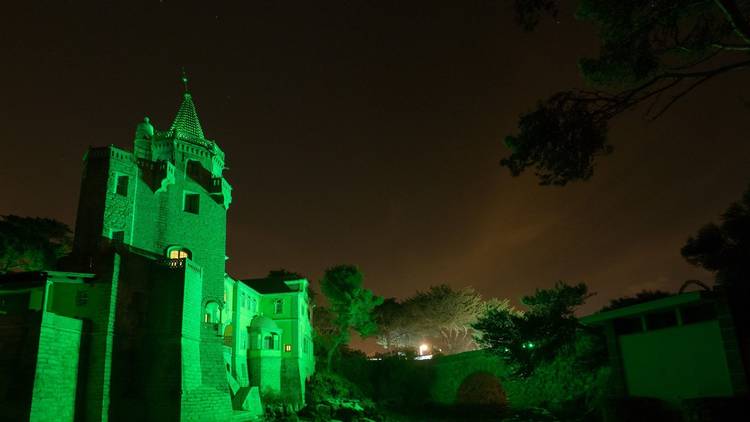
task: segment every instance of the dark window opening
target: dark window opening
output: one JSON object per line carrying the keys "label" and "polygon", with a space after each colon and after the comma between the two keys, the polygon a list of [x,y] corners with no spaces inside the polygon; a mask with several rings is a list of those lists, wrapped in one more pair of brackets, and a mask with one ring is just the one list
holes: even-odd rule
{"label": "dark window opening", "polygon": [[283,313],[283,300],[276,300],[274,303],[274,312],[275,314],[279,314]]}
{"label": "dark window opening", "polygon": [[111,236],[113,242],[122,243],[124,242],[124,231],[113,231],[111,235]]}
{"label": "dark window opening", "polygon": [[273,350],[274,348],[274,340],[273,336],[266,336],[264,339],[264,348],[268,350]]}
{"label": "dark window opening", "polygon": [[76,306],[80,307],[85,306],[88,304],[88,291],[86,290],[77,290],[76,292],[75,303],[76,301]]}
{"label": "dark window opening", "polygon": [[646,315],[646,325],[648,330],[653,330],[666,328],[678,325],[677,322],[676,314],[674,309],[668,311],[651,313]]}
{"label": "dark window opening", "polygon": [[638,333],[643,331],[643,329],[640,317],[635,317],[633,318],[623,318],[614,320],[614,330],[617,335],[624,335],[629,334]]}
{"label": "dark window opening", "polygon": [[128,194],[128,189],[129,177],[125,175],[121,175],[116,177],[116,193],[123,196],[127,196]]}
{"label": "dark window opening", "polygon": [[199,194],[186,193],[184,201],[184,211],[196,214],[200,213],[199,212],[199,204],[200,198]]}
{"label": "dark window opening", "polygon": [[683,307],[680,309],[683,325],[713,320],[717,318],[717,312],[713,303],[703,303],[701,304],[691,305]]}
{"label": "dark window opening", "polygon": [[189,177],[197,181],[199,178],[201,173],[200,171],[202,166],[201,165],[198,161],[190,160],[189,160],[186,167],[186,172]]}

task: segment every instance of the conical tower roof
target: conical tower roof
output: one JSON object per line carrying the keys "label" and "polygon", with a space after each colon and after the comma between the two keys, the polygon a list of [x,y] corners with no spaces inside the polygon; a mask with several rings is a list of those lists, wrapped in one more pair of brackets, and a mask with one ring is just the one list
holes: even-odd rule
{"label": "conical tower roof", "polygon": [[183,100],[179,108],[175,118],[169,130],[169,134],[179,137],[183,137],[195,139],[203,141],[205,138],[202,127],[198,118],[195,106],[190,93],[186,91],[183,95]]}

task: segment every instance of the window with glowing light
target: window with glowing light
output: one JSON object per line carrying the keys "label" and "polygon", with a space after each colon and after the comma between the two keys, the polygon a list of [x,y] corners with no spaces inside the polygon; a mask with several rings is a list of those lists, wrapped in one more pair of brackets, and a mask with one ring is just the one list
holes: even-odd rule
{"label": "window with glowing light", "polygon": [[178,246],[176,247],[172,247],[168,249],[167,255],[169,259],[187,259],[191,258],[191,252],[187,249],[183,247]]}
{"label": "window with glowing light", "polygon": [[284,351],[287,352],[291,352],[292,350],[292,345],[290,344],[285,344],[284,347]]}

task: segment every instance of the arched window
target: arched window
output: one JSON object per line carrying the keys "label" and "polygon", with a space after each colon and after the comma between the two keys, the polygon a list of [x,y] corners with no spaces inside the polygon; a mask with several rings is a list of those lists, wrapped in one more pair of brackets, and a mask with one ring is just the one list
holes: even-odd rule
{"label": "arched window", "polygon": [[179,246],[172,246],[167,249],[167,257],[170,259],[191,259],[192,255],[191,251],[185,247]]}
{"label": "arched window", "polygon": [[206,303],[204,311],[204,322],[209,323],[217,324],[221,322],[220,319],[220,308],[218,302],[214,301],[210,301]]}

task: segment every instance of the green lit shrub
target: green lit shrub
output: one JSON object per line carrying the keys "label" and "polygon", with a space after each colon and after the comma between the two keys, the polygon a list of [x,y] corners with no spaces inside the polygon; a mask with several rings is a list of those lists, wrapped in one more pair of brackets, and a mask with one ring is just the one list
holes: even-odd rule
{"label": "green lit shrub", "polygon": [[373,403],[369,398],[365,397],[357,385],[337,374],[323,371],[319,371],[314,374],[306,388],[306,407],[301,414],[316,421],[325,421],[333,419],[347,420],[365,417],[374,420],[381,419]]}
{"label": "green lit shrub", "polygon": [[580,333],[573,342],[560,348],[558,353],[550,360],[540,363],[528,377],[513,377],[503,383],[507,393],[509,403],[516,408],[525,408],[540,407],[548,409],[555,414],[563,416],[573,414],[582,416],[598,414],[607,389],[611,369],[602,364],[601,343],[596,336]]}

